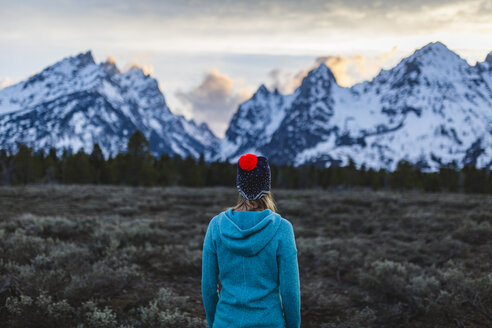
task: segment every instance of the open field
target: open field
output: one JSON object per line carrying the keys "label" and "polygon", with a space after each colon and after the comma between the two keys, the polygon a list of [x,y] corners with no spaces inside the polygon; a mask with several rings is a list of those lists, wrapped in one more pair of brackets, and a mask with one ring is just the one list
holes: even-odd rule
{"label": "open field", "polygon": [[[209,219],[236,201],[237,191],[232,188],[146,188],[91,186],[29,186],[0,188],[0,327],[207,327],[200,292],[202,243]],[[281,215],[293,223],[297,242],[301,283],[302,327],[492,327],[492,195],[436,194],[302,190],[272,190]]]}

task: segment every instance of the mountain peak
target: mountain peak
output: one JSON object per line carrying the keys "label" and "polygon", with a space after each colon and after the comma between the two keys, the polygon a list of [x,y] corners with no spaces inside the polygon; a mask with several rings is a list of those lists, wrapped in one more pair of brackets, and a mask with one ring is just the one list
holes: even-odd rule
{"label": "mountain peak", "polygon": [[100,64],[103,68],[106,73],[110,75],[113,75],[120,74],[120,71],[117,67],[114,60],[112,58],[108,58],[106,61]]}
{"label": "mountain peak", "polygon": [[146,73],[145,69],[135,64],[131,66],[130,67],[126,72],[127,74],[140,77],[150,77],[150,73]]}
{"label": "mountain peak", "polygon": [[262,83],[258,89],[259,92],[269,92],[265,85],[265,84]]}
{"label": "mountain peak", "polygon": [[266,86],[262,83],[256,92],[256,93],[263,94],[269,94],[270,92]]}
{"label": "mountain peak", "polygon": [[448,48],[441,42],[432,42],[417,50],[411,55],[405,58],[395,67],[388,71],[382,71],[376,80],[386,80],[389,76],[393,75],[391,86],[396,89],[405,86],[412,87],[421,83],[425,80],[427,84],[430,81],[453,81],[461,78],[463,73],[469,66],[465,60]]}
{"label": "mountain peak", "polygon": [[253,95],[252,98],[255,99],[259,97],[264,97],[269,95],[270,93],[270,92],[264,84],[261,84],[259,88],[257,90]]}
{"label": "mountain peak", "polygon": [[433,51],[451,51],[447,46],[440,41],[434,41],[436,42],[431,42],[421,48],[420,50]]}
{"label": "mountain peak", "polygon": [[488,64],[492,65],[492,50],[486,57],[485,62],[490,63]]}
{"label": "mountain peak", "polygon": [[313,69],[309,72],[307,77],[311,77],[317,79],[317,80],[332,81],[336,81],[336,80],[333,73],[329,67],[327,66],[325,62],[321,62],[319,66],[318,67]]}
{"label": "mountain peak", "polygon": [[211,134],[214,135],[215,135],[211,130],[207,123],[206,122],[202,122],[198,127],[200,130]]}
{"label": "mountain peak", "polygon": [[315,95],[320,95],[323,89],[325,92],[329,90],[333,84],[337,84],[336,80],[333,73],[330,69],[325,63],[321,63],[318,67],[311,70],[303,79],[300,87],[299,87],[302,97],[306,97],[308,98]]}
{"label": "mountain peak", "polygon": [[76,59],[81,66],[85,66],[89,64],[95,64],[95,61],[91,51],[89,50],[84,53],[81,53],[77,55],[74,57],[72,58]]}
{"label": "mountain peak", "polygon": [[442,42],[438,41],[436,42],[432,42],[419,49],[417,49],[411,57],[415,57],[419,59],[424,62],[436,62],[451,61],[462,60],[461,57],[451,50],[445,45]]}
{"label": "mountain peak", "polygon": [[94,65],[95,61],[91,51],[90,50],[85,52],[80,53],[74,56],[67,57],[47,68],[48,72],[52,69],[61,70],[63,71],[68,70],[79,70],[90,65]]}
{"label": "mountain peak", "polygon": [[82,69],[90,65],[95,65],[94,58],[90,50],[85,52],[80,53],[74,56],[67,57],[61,60],[46,68],[38,74],[43,74],[43,72],[49,74],[53,71],[57,71],[63,74],[68,74],[73,71],[77,71]]}

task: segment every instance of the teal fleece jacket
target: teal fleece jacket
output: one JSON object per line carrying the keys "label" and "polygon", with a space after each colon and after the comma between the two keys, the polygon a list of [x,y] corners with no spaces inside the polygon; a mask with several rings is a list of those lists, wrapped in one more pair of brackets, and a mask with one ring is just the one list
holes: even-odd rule
{"label": "teal fleece jacket", "polygon": [[[300,328],[300,285],[296,243],[292,224],[278,214],[268,209],[261,211],[236,211],[229,209],[213,217],[208,226],[203,245],[202,272],[202,297],[209,328],[241,328],[245,327],[266,328]],[[220,292],[218,286],[219,279],[221,284]]]}

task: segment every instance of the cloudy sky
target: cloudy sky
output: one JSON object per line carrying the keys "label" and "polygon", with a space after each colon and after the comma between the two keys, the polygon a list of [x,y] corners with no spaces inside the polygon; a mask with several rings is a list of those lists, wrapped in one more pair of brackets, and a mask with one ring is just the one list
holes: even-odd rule
{"label": "cloudy sky", "polygon": [[339,83],[347,86],[375,76],[381,68],[390,68],[417,49],[432,41],[441,41],[473,65],[477,61],[482,61],[492,49],[492,0],[387,0],[301,1],[281,0],[259,1],[225,0],[219,1],[179,0],[167,1],[133,0],[107,1],[103,0],[65,1],[24,0],[10,1],[0,0],[0,88],[19,81],[64,57],[91,50],[98,63],[112,56],[121,70],[138,63],[157,79],[172,111],[200,122],[206,121],[218,136],[222,136],[237,105],[249,97],[263,83],[270,88],[278,87],[282,92],[292,92],[306,71],[323,61],[331,67]]}

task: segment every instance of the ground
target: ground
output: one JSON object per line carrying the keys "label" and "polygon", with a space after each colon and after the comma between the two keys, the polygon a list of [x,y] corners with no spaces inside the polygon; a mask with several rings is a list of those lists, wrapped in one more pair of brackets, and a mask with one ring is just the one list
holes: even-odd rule
{"label": "ground", "polygon": [[[133,327],[206,327],[200,287],[202,243],[209,219],[236,202],[238,192],[233,188],[156,188],[105,186],[26,186],[28,187],[0,187],[0,327]],[[492,323],[492,195],[435,194],[383,191],[273,190],[279,213],[294,225],[300,270],[302,327],[491,327]]]}

